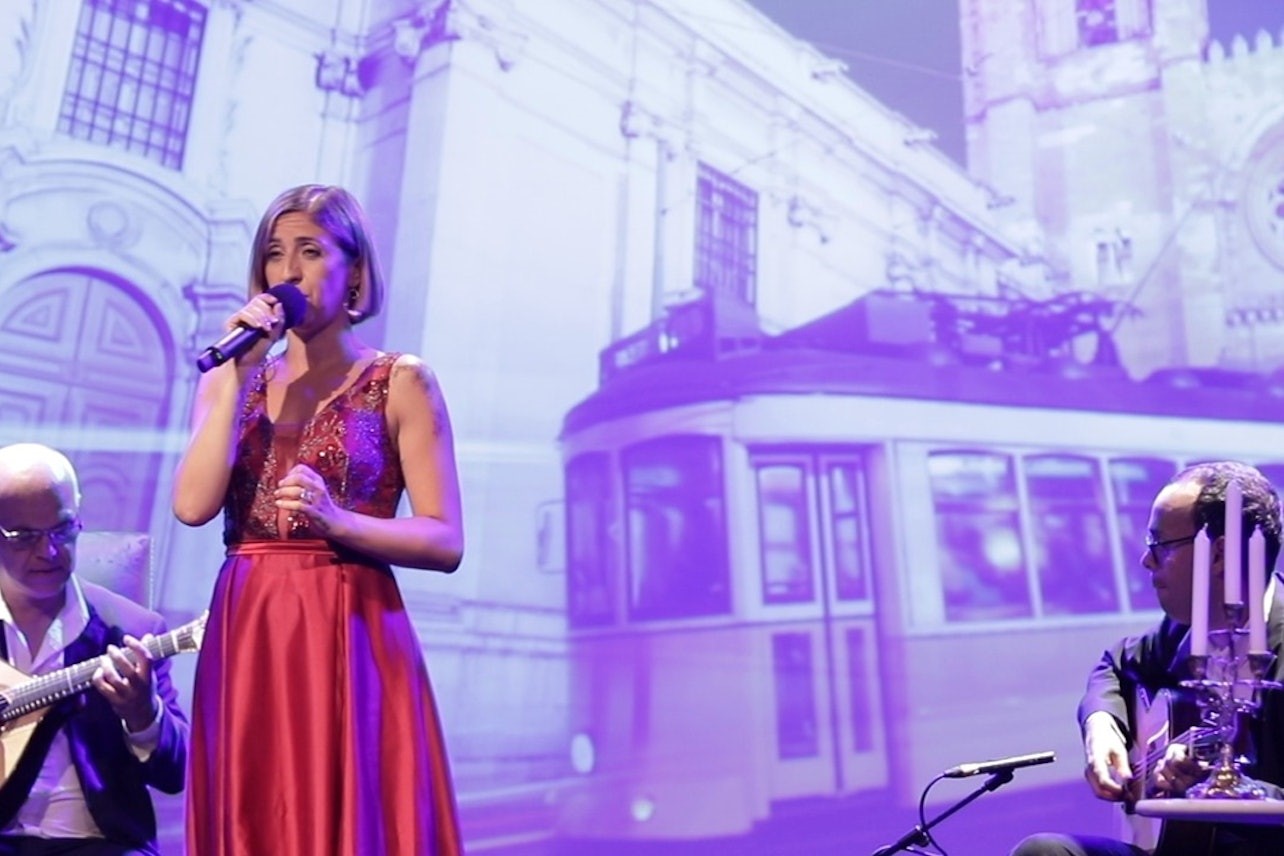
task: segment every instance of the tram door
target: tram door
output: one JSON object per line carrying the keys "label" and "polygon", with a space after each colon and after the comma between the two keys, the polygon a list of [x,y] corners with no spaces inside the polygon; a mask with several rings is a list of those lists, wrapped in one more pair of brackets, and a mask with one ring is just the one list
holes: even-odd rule
{"label": "tram door", "polygon": [[866,454],[861,450],[770,449],[750,451],[750,468],[754,484],[757,537],[760,646],[769,671],[766,709],[774,712],[772,733],[764,736],[772,754],[770,785],[774,800],[841,793],[885,786],[888,777],[876,664]]}

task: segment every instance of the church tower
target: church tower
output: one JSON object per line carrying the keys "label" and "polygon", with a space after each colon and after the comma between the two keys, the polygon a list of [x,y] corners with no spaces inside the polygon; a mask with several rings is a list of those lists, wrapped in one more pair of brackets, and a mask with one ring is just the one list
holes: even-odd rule
{"label": "church tower", "polygon": [[[1210,44],[1206,0],[961,0],[963,79],[969,170],[1003,199],[1011,199],[1010,218],[1034,218],[1049,257],[1067,274],[1067,286],[1130,302],[1138,311],[1121,318],[1116,334],[1124,366],[1137,377],[1164,366],[1226,366],[1263,368],[1261,342],[1250,350],[1226,323],[1243,296],[1232,292],[1228,239],[1242,220],[1237,200],[1248,155],[1235,156],[1252,117],[1270,110],[1247,99],[1233,79],[1209,74],[1209,55],[1222,49]],[[1240,103],[1236,117],[1225,122],[1215,105],[1228,97]]]}

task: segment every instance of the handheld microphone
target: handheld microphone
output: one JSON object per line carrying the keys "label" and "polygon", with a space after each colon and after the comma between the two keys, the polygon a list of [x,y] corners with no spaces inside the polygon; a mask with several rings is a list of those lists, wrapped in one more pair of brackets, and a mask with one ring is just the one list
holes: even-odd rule
{"label": "handheld microphone", "polygon": [[942,775],[949,778],[961,778],[990,773],[1008,771],[1023,767],[1051,763],[1055,760],[1055,753],[1050,751],[1020,756],[1016,756],[976,763],[961,764],[945,771]]}
{"label": "handheld microphone", "polygon": [[[216,342],[205,349],[196,362],[199,371],[203,373],[243,354],[267,334],[264,330],[238,325]],[[266,292],[276,298],[283,311],[283,329],[289,330],[301,320],[306,310],[306,297],[294,284],[282,283],[269,288]]]}

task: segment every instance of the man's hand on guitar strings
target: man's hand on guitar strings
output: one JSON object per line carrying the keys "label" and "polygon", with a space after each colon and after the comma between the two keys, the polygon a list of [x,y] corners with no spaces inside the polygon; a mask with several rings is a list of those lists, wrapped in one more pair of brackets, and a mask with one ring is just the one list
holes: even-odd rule
{"label": "man's hand on guitar strings", "polygon": [[1189,757],[1188,748],[1184,743],[1174,742],[1166,747],[1164,760],[1157,766],[1153,779],[1154,788],[1157,792],[1173,797],[1183,796],[1187,790],[1207,777],[1208,771],[1196,760]]}
{"label": "man's hand on guitar strings", "polygon": [[143,643],[127,634],[124,638],[126,648],[109,645],[92,679],[95,687],[109,703],[131,733],[136,733],[148,727],[155,720],[160,701],[156,696],[150,656]]}
{"label": "man's hand on guitar strings", "polygon": [[1130,788],[1133,777],[1129,762],[1126,741],[1116,719],[1109,713],[1100,710],[1090,715],[1084,723],[1085,778],[1096,796],[1101,799],[1111,801],[1123,801],[1130,798]]}

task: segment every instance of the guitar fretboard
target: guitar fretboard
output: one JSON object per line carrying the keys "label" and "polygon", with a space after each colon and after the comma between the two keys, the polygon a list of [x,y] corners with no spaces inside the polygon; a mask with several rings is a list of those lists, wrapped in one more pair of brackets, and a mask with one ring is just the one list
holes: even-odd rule
{"label": "guitar fretboard", "polygon": [[[101,664],[101,656],[34,678],[0,692],[0,723],[5,723],[73,695],[90,686],[93,676]],[[195,634],[199,631],[194,623],[144,641],[143,645],[152,660],[164,659],[186,650],[196,650]],[[122,649],[126,657],[133,659],[132,651]]]}

